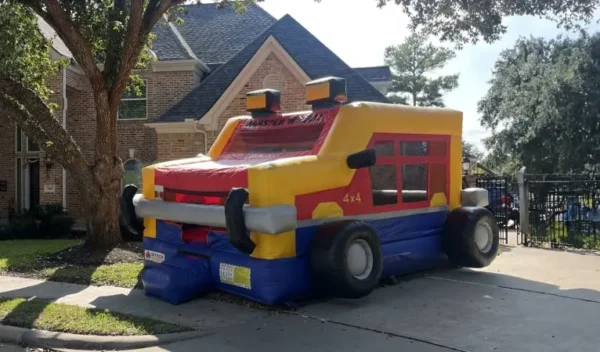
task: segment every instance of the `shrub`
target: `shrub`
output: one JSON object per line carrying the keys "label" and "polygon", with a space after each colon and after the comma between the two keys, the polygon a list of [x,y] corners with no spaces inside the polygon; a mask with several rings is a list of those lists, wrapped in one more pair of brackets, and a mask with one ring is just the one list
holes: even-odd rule
{"label": "shrub", "polygon": [[0,226],[0,241],[5,240],[10,240],[14,239],[14,234],[12,229],[11,226],[7,225],[8,226]]}
{"label": "shrub", "polygon": [[22,215],[15,218],[10,225],[10,229],[14,238],[19,239],[35,239],[40,238],[40,230],[37,222],[35,218],[30,214],[26,213]]}
{"label": "shrub", "polygon": [[35,207],[25,211],[22,215],[18,216],[10,223],[6,237],[10,237],[18,239],[59,238],[66,237],[71,235],[74,219],[65,212],[64,207],[60,204],[55,203]]}
{"label": "shrub", "polygon": [[73,218],[65,214],[60,214],[49,218],[44,221],[40,222],[39,227],[42,237],[47,238],[57,238],[64,237],[70,235],[74,222]]}

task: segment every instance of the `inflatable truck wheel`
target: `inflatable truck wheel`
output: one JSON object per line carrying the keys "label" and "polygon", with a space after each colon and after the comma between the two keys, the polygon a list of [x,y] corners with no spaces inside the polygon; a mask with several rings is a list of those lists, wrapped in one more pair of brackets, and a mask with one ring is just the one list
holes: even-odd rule
{"label": "inflatable truck wheel", "polygon": [[378,236],[372,228],[358,221],[326,224],[318,230],[311,244],[310,255],[310,262],[313,275],[322,288],[331,296],[342,298],[361,298],[371,293],[377,285],[383,272],[383,259]]}
{"label": "inflatable truck wheel", "polygon": [[482,207],[462,207],[456,209],[449,213],[443,235],[443,247],[451,262],[456,265],[465,267],[482,268],[490,265],[497,255],[499,248],[499,229],[495,218],[489,210]]}

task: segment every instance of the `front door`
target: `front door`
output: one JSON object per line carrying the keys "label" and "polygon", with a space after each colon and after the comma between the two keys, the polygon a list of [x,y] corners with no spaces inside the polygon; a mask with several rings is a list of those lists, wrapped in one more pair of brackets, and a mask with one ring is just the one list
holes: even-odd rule
{"label": "front door", "polygon": [[27,161],[28,163],[25,183],[27,188],[26,189],[27,193],[26,200],[26,208],[31,209],[37,207],[40,203],[40,163],[39,159],[28,159]]}

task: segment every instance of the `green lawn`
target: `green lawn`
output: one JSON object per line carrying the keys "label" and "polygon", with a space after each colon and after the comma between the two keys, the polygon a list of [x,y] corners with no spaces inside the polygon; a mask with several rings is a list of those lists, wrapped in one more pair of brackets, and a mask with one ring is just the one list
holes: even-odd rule
{"label": "green lawn", "polygon": [[56,268],[47,268],[40,271],[40,277],[54,281],[65,282],[103,286],[107,285],[128,288],[132,288],[136,287],[140,273],[143,268],[143,263],[120,263],[122,264],[102,265],[98,267],[70,265]]}
{"label": "green lawn", "polygon": [[101,286],[108,285],[128,288],[139,287],[139,276],[144,263],[123,263],[95,266],[73,265],[49,265],[40,259],[45,255],[52,254],[81,243],[81,240],[13,240],[13,241],[0,241],[0,274],[10,273],[12,275],[32,277],[54,281],[75,283]]}
{"label": "green lawn", "polygon": [[82,242],[78,240],[13,240],[11,241],[4,241],[0,242],[0,273],[4,273],[8,271],[25,269],[37,266],[37,258],[43,255],[55,253]]}
{"label": "green lawn", "polygon": [[110,312],[106,310],[88,309],[75,306],[57,303],[51,303],[47,301],[36,299],[29,301],[23,298],[14,298],[12,299],[0,299],[0,323],[10,325],[27,328],[33,328],[58,332],[98,335],[150,335],[189,331],[189,329],[180,326],[151,319]]}

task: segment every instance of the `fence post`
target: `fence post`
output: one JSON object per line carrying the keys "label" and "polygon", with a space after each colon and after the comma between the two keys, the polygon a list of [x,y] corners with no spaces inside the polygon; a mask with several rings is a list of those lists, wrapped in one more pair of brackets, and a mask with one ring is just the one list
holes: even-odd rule
{"label": "fence post", "polygon": [[522,167],[516,174],[519,191],[519,227],[522,234],[525,235],[525,244],[527,241],[527,236],[529,233],[529,199],[528,194],[527,185],[525,181],[525,172],[526,168]]}

